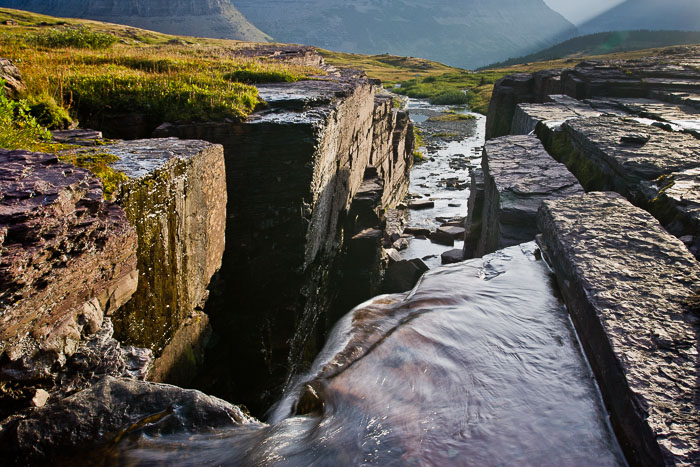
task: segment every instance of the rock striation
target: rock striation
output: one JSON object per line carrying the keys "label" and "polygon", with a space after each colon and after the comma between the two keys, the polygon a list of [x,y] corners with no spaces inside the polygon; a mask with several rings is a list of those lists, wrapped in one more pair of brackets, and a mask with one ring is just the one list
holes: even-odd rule
{"label": "rock striation", "polygon": [[680,46],[664,49],[660,49],[656,55],[637,60],[590,61],[581,63],[571,69],[559,70],[549,70],[528,74],[518,74],[505,77],[495,84],[493,96],[489,108],[486,135],[487,139],[510,134],[517,105],[524,103],[545,103],[549,96],[563,94],[580,101],[588,99],[605,98],[651,98],[662,101],[697,105],[697,100],[692,97],[700,92],[699,46]]}
{"label": "rock striation", "polygon": [[466,235],[464,254],[466,258],[477,257],[508,247],[534,240],[538,232],[536,220],[537,211],[543,200],[563,198],[571,195],[583,193],[583,189],[575,178],[564,165],[553,161],[536,136],[507,136],[487,141],[482,158],[483,194],[479,191],[477,178],[479,174],[474,174],[473,188],[470,194],[469,206],[475,208],[480,197],[483,203],[480,209],[474,209],[468,218],[469,230]]}
{"label": "rock striation", "polygon": [[[245,123],[214,122],[199,124],[162,124],[153,135],[207,140],[224,145],[228,194],[226,249],[220,273],[215,278],[217,286],[207,310],[216,333],[227,335],[245,333],[236,339],[222,339],[213,359],[219,363],[210,375],[203,377],[206,390],[228,398],[234,397],[255,410],[275,400],[268,387],[281,387],[288,377],[317,352],[324,334],[334,321],[334,297],[343,296],[342,286],[371,291],[365,284],[349,282],[351,276],[338,275],[353,238],[367,254],[364,264],[353,264],[355,271],[376,268],[376,258],[380,256],[381,238],[359,234],[367,229],[383,229],[383,211],[405,196],[408,171],[412,165],[413,131],[405,112],[392,108],[387,98],[375,99],[375,83],[356,71],[330,71],[329,77],[312,81],[259,85],[259,94],[270,107],[251,115]],[[234,383],[238,378],[224,375],[250,375],[249,381]],[[344,313],[350,305],[341,300]]]}
{"label": "rock striation", "polygon": [[697,368],[699,317],[690,304],[695,299],[700,281],[700,267],[681,242],[666,232],[653,217],[616,194],[591,193],[558,200],[544,201],[538,215],[538,225],[542,232],[539,243],[556,274],[557,280],[592,367],[596,375],[617,436],[630,464],[649,465],[696,465],[700,462],[698,404],[699,390]]}
{"label": "rock striation", "polygon": [[[205,142],[168,138],[128,141],[100,146],[98,152],[118,158],[109,166],[128,177],[113,196],[138,233],[138,255],[139,286],[131,300],[114,315],[116,336],[121,342],[151,349],[157,357],[151,376],[154,380],[171,382],[170,372],[183,372],[182,365],[190,365],[189,373],[194,373],[204,338],[208,331],[208,317],[203,313],[211,278],[221,265],[225,240],[227,192],[223,147]],[[94,149],[85,149],[83,153],[89,154]]]}
{"label": "rock striation", "polygon": [[[106,316],[111,316],[131,297],[137,286],[136,230],[129,225],[125,213],[117,204],[104,200],[101,184],[90,172],[59,162],[55,155],[28,152],[0,150],[0,376],[6,388],[39,384],[43,380],[50,386],[56,367],[62,367],[78,349],[83,339],[96,334],[102,327]],[[18,404],[22,405],[25,394],[18,389]],[[11,389],[2,396],[13,398]]]}

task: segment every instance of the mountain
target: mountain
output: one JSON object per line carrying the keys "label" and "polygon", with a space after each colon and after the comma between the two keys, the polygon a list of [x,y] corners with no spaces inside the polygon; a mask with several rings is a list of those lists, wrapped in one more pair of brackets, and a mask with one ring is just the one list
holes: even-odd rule
{"label": "mountain", "polygon": [[387,53],[425,58],[460,67],[473,68],[546,48],[575,35],[574,26],[540,0],[235,0],[236,6],[247,19],[278,41],[309,44],[337,51],[370,54]]}
{"label": "mountain", "polygon": [[583,24],[579,28],[582,33],[587,33],[608,31],[645,29],[656,30],[681,30],[696,31],[700,30],[700,0],[628,0],[623,3]]}
{"label": "mountain", "polygon": [[260,42],[270,41],[269,37],[254,26],[234,7],[230,0],[11,0],[0,0],[0,7],[20,9],[53,16],[81,18],[128,25],[165,33],[215,38],[233,39]]}
{"label": "mountain", "polygon": [[501,68],[520,64],[571,57],[590,56],[679,45],[696,44],[700,43],[700,31],[673,31],[663,30],[659,31],[639,30],[637,31],[623,31],[605,32],[579,36],[547,49],[524,56],[489,65],[487,68]]}

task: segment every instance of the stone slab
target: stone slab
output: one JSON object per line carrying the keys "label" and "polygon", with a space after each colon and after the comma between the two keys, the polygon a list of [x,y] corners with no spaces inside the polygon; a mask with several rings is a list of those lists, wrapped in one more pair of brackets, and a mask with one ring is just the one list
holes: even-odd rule
{"label": "stone slab", "polygon": [[582,188],[576,179],[563,164],[556,162],[546,151],[537,137],[524,135],[513,135],[489,140],[486,145],[482,159],[482,167],[485,177],[485,194],[482,212],[482,227],[481,236],[475,254],[479,256],[507,247],[534,240],[537,233],[536,214],[542,200],[559,198],[583,192]]}
{"label": "stone slab", "polygon": [[100,181],[88,171],[62,163],[53,155],[0,149],[0,355],[7,359],[2,369],[2,377],[33,378],[46,375],[54,363],[63,364],[66,358],[76,351],[82,338],[96,333],[101,327],[104,316],[113,312],[129,299],[136,287],[136,232],[129,224],[123,209],[114,203],[104,200]]}
{"label": "stone slab", "polygon": [[616,433],[631,465],[698,465],[700,458],[698,443],[700,434],[698,364],[698,339],[700,324],[697,308],[689,306],[692,299],[697,303],[697,291],[700,286],[700,266],[679,240],[668,234],[652,216],[614,193],[592,193],[544,202],[538,214],[538,224],[542,232],[539,243],[553,268],[566,303],[598,381]]}

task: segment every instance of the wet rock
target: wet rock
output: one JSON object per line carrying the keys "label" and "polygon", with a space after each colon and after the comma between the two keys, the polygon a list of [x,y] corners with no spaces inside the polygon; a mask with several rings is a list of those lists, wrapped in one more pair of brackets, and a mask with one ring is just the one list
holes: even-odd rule
{"label": "wet rock", "polygon": [[2,379],[30,384],[37,379],[51,379],[55,366],[62,366],[78,349],[82,341],[100,330],[105,316],[115,313],[131,296],[137,286],[136,261],[136,231],[129,225],[125,213],[116,203],[104,201],[101,183],[88,171],[61,163],[53,155],[16,151],[0,150],[0,300],[0,353],[2,360],[0,371]]}
{"label": "wet rock", "polygon": [[697,366],[699,320],[686,305],[700,284],[700,267],[681,242],[667,233],[652,216],[615,194],[591,193],[543,203],[538,216],[538,224],[543,234],[539,242],[556,273],[557,279],[612,416],[612,423],[629,461],[646,465],[696,465],[700,460],[696,442],[699,436]]}
{"label": "wet rock", "polygon": [[52,138],[54,142],[66,144],[85,146],[95,146],[103,143],[102,139],[103,137],[102,132],[88,129],[74,129],[72,130],[56,130],[52,131]]}
{"label": "wet rock", "polygon": [[[696,236],[700,230],[700,224],[698,216],[697,171],[700,166],[700,142],[690,135],[666,131],[634,121],[612,117],[599,117],[590,119],[570,120],[563,125],[563,132],[558,133],[552,143],[551,153],[574,173],[586,190],[608,190],[618,192],[635,204],[651,212],[672,233],[678,236],[689,235]],[[636,143],[624,142],[624,138],[634,138]]]}
{"label": "wet rock", "polygon": [[467,217],[465,222],[464,257],[466,259],[474,258],[479,241],[481,237],[484,201],[485,190],[484,185],[484,173],[481,168],[477,168],[470,171],[470,196],[468,202],[468,206]]}
{"label": "wet rock", "polygon": [[464,260],[463,253],[463,249],[452,249],[454,250],[449,250],[441,254],[441,260],[442,264],[451,264],[458,263]]}
{"label": "wet rock", "polygon": [[401,238],[397,240],[392,245],[395,250],[402,251],[408,248],[409,246],[409,239],[405,238]]}
{"label": "wet rock", "polygon": [[399,262],[403,260],[399,253],[396,249],[390,248],[385,250],[385,253],[390,262]]}
{"label": "wet rock", "polygon": [[40,408],[27,410],[0,423],[0,449],[4,454],[4,460],[11,465],[25,465],[31,463],[66,461],[96,447],[105,446],[133,433],[143,433],[153,436],[166,434],[201,432],[242,425],[262,426],[258,422],[244,414],[239,408],[214,397],[207,396],[197,391],[183,389],[169,385],[140,382],[121,378],[106,377],[92,387],[69,397]]}
{"label": "wet rock", "polygon": [[422,227],[413,227],[409,226],[404,229],[404,233],[415,236],[420,236],[418,235],[426,236],[426,237],[430,235],[430,229]]}
{"label": "wet rock", "polygon": [[0,80],[5,80],[4,90],[8,98],[13,99],[17,99],[25,92],[26,88],[22,80],[22,76],[20,70],[9,60],[4,58],[0,58]]}
{"label": "wet rock", "polygon": [[408,208],[414,210],[418,210],[429,209],[434,208],[434,201],[422,199],[418,200],[410,200],[408,203]]}
{"label": "wet rock", "polygon": [[394,293],[405,292],[411,290],[422,276],[430,268],[420,259],[412,259],[397,262],[390,264],[386,272],[383,287],[385,293]]}
{"label": "wet rock", "polygon": [[[168,138],[118,142],[99,147],[99,152],[116,155],[118,160],[110,164],[112,168],[125,174],[128,178],[119,188],[115,195],[116,202],[125,209],[126,215],[138,232],[138,250],[139,288],[129,302],[114,315],[115,331],[118,339],[126,344],[149,348],[159,357],[163,354],[165,359],[171,362],[182,359],[184,354],[168,355],[164,351],[184,351],[187,345],[183,344],[167,347],[176,333],[195,312],[202,309],[208,296],[207,288],[214,273],[219,269],[224,249],[227,198],[223,151],[221,146],[201,141]],[[201,331],[191,336],[193,345],[204,337],[206,330],[205,326],[196,328]],[[170,372],[164,366],[153,375],[165,375]]]}
{"label": "wet rock", "polygon": [[507,247],[534,240],[538,231],[536,219],[537,211],[542,201],[546,199],[554,199],[584,192],[576,179],[563,164],[555,162],[536,137],[519,135],[493,139],[487,142],[482,160],[482,168],[485,175],[485,196],[482,210],[481,235],[474,252],[477,257]]}

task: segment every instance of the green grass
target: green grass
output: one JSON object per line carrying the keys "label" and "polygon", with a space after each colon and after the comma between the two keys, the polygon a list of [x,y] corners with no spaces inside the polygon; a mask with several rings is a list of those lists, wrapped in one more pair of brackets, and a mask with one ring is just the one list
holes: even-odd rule
{"label": "green grass", "polygon": [[[31,102],[36,102],[35,109],[41,116],[41,122],[52,127],[64,127],[72,116],[83,120],[102,112],[142,113],[154,121],[244,120],[253,110],[266,104],[258,97],[256,83],[296,81],[322,72],[316,68],[296,66],[246,55],[237,51],[256,45],[235,41],[182,38],[128,27],[84,20],[64,19],[0,8],[0,20],[14,20],[17,26],[0,25],[0,49],[3,57],[11,59],[21,70],[28,90],[26,98]],[[61,113],[58,109],[68,110],[69,114]]]}
{"label": "green grass", "polygon": [[117,36],[113,34],[97,32],[91,30],[85,26],[80,26],[76,28],[53,28],[48,31],[35,34],[28,37],[28,41],[40,47],[59,48],[63,48],[70,47],[75,48],[98,49],[108,48],[115,44],[118,40]]}

